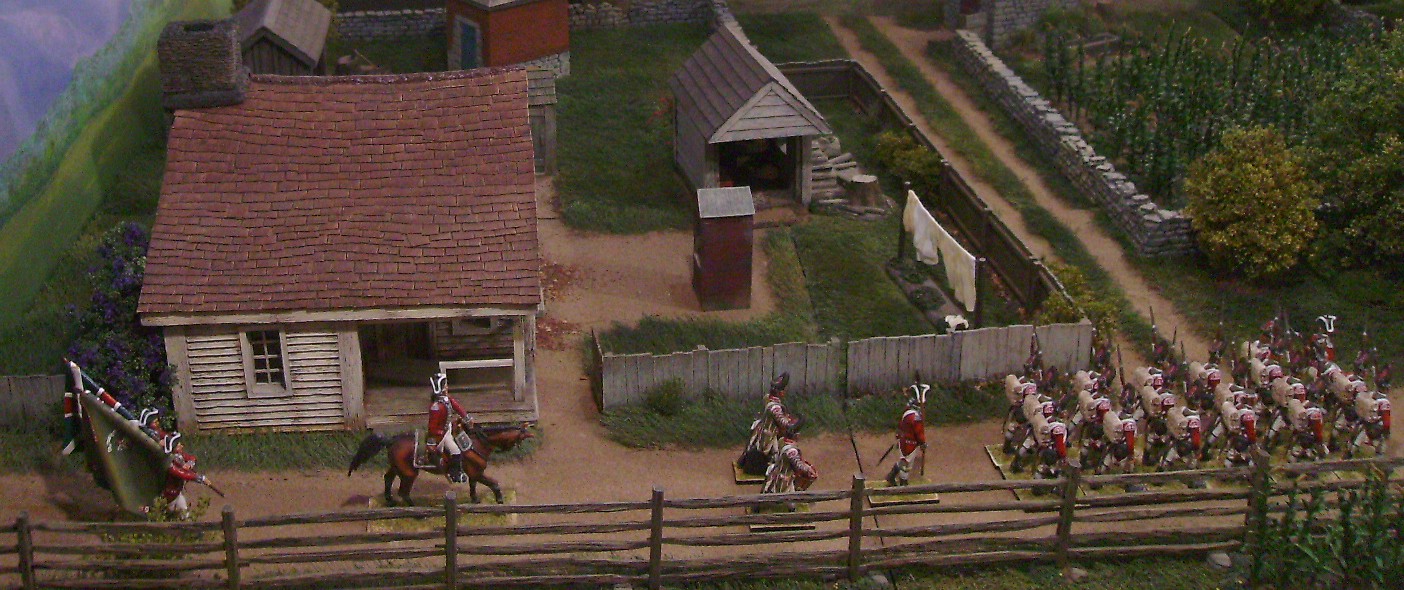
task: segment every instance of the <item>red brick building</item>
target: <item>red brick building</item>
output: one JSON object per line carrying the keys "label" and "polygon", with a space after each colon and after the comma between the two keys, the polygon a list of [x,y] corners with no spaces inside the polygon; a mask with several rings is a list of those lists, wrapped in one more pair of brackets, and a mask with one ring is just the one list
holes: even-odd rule
{"label": "red brick building", "polygon": [[569,73],[569,23],[568,4],[566,0],[446,0],[446,30],[449,36],[448,63],[451,69],[467,69],[521,64],[551,70],[559,76]]}
{"label": "red brick building", "polygon": [[138,310],[144,325],[162,327],[169,360],[177,369],[174,397],[183,431],[256,428],[282,430],[337,429],[423,420],[431,373],[447,371],[454,394],[483,422],[533,420],[537,413],[533,364],[536,316],[542,304],[526,71],[510,68],[427,74],[344,77],[253,76],[241,102],[227,106],[176,111],[169,136],[168,161]]}

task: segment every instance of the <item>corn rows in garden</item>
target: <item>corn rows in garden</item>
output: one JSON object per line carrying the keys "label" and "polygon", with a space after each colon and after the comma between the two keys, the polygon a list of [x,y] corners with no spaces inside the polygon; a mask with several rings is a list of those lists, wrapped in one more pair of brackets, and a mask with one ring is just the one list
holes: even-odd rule
{"label": "corn rows in garden", "polygon": [[1352,45],[1319,33],[1286,39],[1241,39],[1231,45],[1214,46],[1186,30],[1171,31],[1163,37],[1142,36],[1124,40],[1118,52],[1091,57],[1084,52],[1082,39],[1070,31],[1054,29],[1044,36],[1044,71],[1052,100],[1062,105],[1069,117],[1080,124],[1100,153],[1116,161],[1143,190],[1165,205],[1181,205],[1180,182],[1191,163],[1218,145],[1221,134],[1232,127],[1270,124],[1294,140],[1307,132],[1308,114],[1320,96],[1323,83],[1341,70]]}

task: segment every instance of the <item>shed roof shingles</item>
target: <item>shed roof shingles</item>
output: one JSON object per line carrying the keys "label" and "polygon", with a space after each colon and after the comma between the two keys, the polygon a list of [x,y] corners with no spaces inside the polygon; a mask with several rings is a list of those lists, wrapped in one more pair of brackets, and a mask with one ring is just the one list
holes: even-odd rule
{"label": "shed roof shingles", "polygon": [[540,303],[539,258],[525,73],[520,68],[422,75],[325,78],[254,76],[243,104],[177,113],[168,141],[168,163],[138,311],[147,314],[237,313],[428,306],[528,306]]}

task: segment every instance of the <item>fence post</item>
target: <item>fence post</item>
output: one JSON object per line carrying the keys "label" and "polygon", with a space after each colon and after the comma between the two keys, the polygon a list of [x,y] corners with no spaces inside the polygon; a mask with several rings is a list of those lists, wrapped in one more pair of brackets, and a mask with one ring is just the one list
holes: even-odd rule
{"label": "fence post", "polygon": [[445,587],[451,590],[457,589],[457,510],[455,493],[451,490],[445,493],[444,502],[445,532]]}
{"label": "fence post", "polygon": [[976,258],[974,272],[974,279],[976,287],[976,298],[973,322],[974,322],[973,328],[985,328],[984,319],[985,298],[981,292],[981,285],[987,281],[988,267],[988,259],[982,256]]}
{"label": "fence post", "polygon": [[31,590],[38,588],[34,576],[34,557],[31,526],[28,512],[24,511],[19,514],[16,520],[17,548],[18,552],[19,571],[24,589]]}
{"label": "fence post", "polygon": [[851,582],[857,582],[861,575],[862,523],[862,517],[865,495],[865,475],[858,473],[853,476],[852,483],[852,494],[850,500],[849,527],[848,568],[848,577]]}
{"label": "fence post", "polygon": [[651,522],[649,552],[648,587],[652,590],[659,590],[661,586],[661,570],[663,527],[663,510],[664,490],[660,487],[654,487],[652,491],[651,504]]}
{"label": "fence post", "polygon": [[[1253,460],[1253,470],[1250,480],[1249,508],[1245,518],[1244,552],[1251,557],[1256,565],[1256,550],[1267,522],[1268,503],[1271,495],[1270,454],[1255,446],[1251,452]],[[1256,582],[1254,578],[1258,568],[1254,567],[1250,569],[1250,582]]]}
{"label": "fence post", "polygon": [[1029,272],[1027,274],[1027,281],[1023,301],[1024,306],[1032,312],[1035,307],[1036,292],[1039,278],[1038,267],[1039,263],[1037,258],[1030,256],[1027,259]]}
{"label": "fence post", "polygon": [[[898,239],[897,248],[897,259],[900,261],[905,257],[907,248],[907,239],[905,225],[905,217],[898,224],[897,228],[898,230],[897,235]],[[904,211],[907,196],[912,189],[912,185],[910,181],[903,181],[903,187],[904,191],[902,195],[898,200],[897,206]]]}
{"label": "fence post", "polygon": [[239,567],[237,532],[234,511],[231,505],[226,504],[221,511],[221,522],[224,540],[224,545],[227,576],[227,587],[232,590],[237,590],[240,586],[240,571]]}
{"label": "fence post", "polygon": [[1062,503],[1056,531],[1056,538],[1055,559],[1060,569],[1065,570],[1069,564],[1070,535],[1075,515],[1076,500],[1080,485],[1080,466],[1070,466],[1063,471],[1064,481],[1062,488]]}

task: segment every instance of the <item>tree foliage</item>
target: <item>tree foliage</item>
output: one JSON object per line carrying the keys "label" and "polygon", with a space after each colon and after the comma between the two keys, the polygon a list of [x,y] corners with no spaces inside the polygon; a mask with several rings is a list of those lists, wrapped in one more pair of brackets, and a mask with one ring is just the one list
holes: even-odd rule
{"label": "tree foliage", "polygon": [[1201,248],[1216,268],[1253,279],[1279,276],[1295,266],[1315,235],[1317,224],[1315,216],[1317,185],[1309,178],[1304,159],[1288,147],[1283,135],[1269,127],[1230,130],[1223,136],[1221,146],[1191,165],[1185,184],[1189,204],[1188,208]]}
{"label": "tree foliage", "polygon": [[1387,33],[1379,43],[1363,43],[1348,60],[1343,72],[1331,81],[1329,89],[1313,112],[1314,132],[1309,137],[1312,170],[1327,196],[1323,215],[1329,234],[1329,241],[1351,266],[1375,265],[1397,270],[1404,269],[1404,30]]}
{"label": "tree foliage", "polygon": [[88,308],[71,311],[77,334],[67,353],[88,374],[122,402],[140,407],[157,407],[167,411],[171,408],[170,387],[172,375],[166,360],[164,345],[160,330],[140,325],[136,311],[143,278],[149,234],[141,225],[128,222],[115,227],[105,235],[98,249],[99,261],[87,277],[93,293]]}

